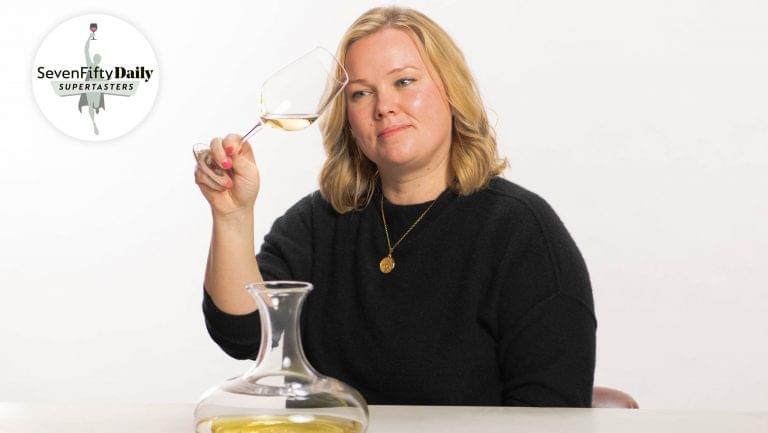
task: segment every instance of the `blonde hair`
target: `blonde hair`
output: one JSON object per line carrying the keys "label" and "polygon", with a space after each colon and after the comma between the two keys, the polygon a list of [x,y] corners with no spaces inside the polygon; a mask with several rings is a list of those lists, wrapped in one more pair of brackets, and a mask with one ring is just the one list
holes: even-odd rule
{"label": "blonde hair", "polygon": [[[452,115],[452,138],[450,156],[450,164],[455,178],[449,188],[460,195],[468,195],[486,186],[491,178],[501,173],[508,165],[507,158],[499,159],[494,129],[490,125],[477,87],[462,53],[445,30],[425,15],[412,9],[394,6],[372,8],[359,17],[350,27],[342,38],[337,53],[340,64],[345,65],[348,48],[355,42],[384,28],[392,28],[405,31],[416,37],[418,48],[423,59],[432,63],[444,85]],[[346,100],[343,93],[334,100],[320,124],[324,146],[327,156],[320,175],[320,192],[339,214],[362,209],[368,205],[375,190],[378,171],[376,165],[363,154],[356,144],[351,132],[346,110]],[[342,71],[337,69],[336,76],[341,77]]]}

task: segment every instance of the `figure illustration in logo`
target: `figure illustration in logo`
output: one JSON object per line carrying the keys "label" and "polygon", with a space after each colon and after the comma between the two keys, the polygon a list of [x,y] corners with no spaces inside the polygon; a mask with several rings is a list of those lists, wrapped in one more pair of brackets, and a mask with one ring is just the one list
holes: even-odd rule
{"label": "figure illustration in logo", "polygon": [[[99,132],[95,122],[95,114],[98,114],[100,109],[104,109],[104,94],[101,92],[89,92],[81,94],[78,104],[78,110],[82,113],[82,106],[88,106],[90,117],[93,123],[94,132],[97,136]],[[89,35],[85,45],[85,53],[86,63],[89,69],[86,81],[95,79],[94,75],[92,72],[96,66],[98,66],[101,60],[100,54],[95,54],[91,60],[89,49],[89,45],[93,34]]]}

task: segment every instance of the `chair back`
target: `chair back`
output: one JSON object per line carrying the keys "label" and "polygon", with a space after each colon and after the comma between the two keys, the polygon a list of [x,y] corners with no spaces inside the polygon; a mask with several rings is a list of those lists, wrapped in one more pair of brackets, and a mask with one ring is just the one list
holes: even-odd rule
{"label": "chair back", "polygon": [[622,391],[611,388],[599,386],[595,386],[593,389],[592,400],[592,408],[614,408],[637,409],[640,407],[639,406],[632,396]]}

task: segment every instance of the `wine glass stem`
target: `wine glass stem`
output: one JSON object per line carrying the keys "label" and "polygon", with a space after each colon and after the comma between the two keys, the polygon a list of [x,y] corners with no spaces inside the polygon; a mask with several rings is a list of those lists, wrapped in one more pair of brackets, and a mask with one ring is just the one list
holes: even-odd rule
{"label": "wine glass stem", "polygon": [[257,124],[249,131],[242,137],[241,142],[245,142],[246,141],[254,134],[260,130],[265,126],[263,122],[259,119]]}

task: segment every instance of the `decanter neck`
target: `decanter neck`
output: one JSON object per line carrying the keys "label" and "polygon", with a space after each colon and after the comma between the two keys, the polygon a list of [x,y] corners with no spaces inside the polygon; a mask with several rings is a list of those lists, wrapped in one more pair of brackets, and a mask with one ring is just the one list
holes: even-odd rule
{"label": "decanter neck", "polygon": [[299,377],[314,378],[319,375],[311,366],[307,360],[303,351],[300,334],[300,319],[302,304],[313,286],[309,285],[296,287],[298,283],[286,284],[289,288],[266,288],[276,282],[269,282],[267,286],[256,288],[250,286],[248,290],[257,302],[260,316],[261,328],[261,343],[259,352],[255,363],[248,375],[254,374],[283,375],[287,377]]}

